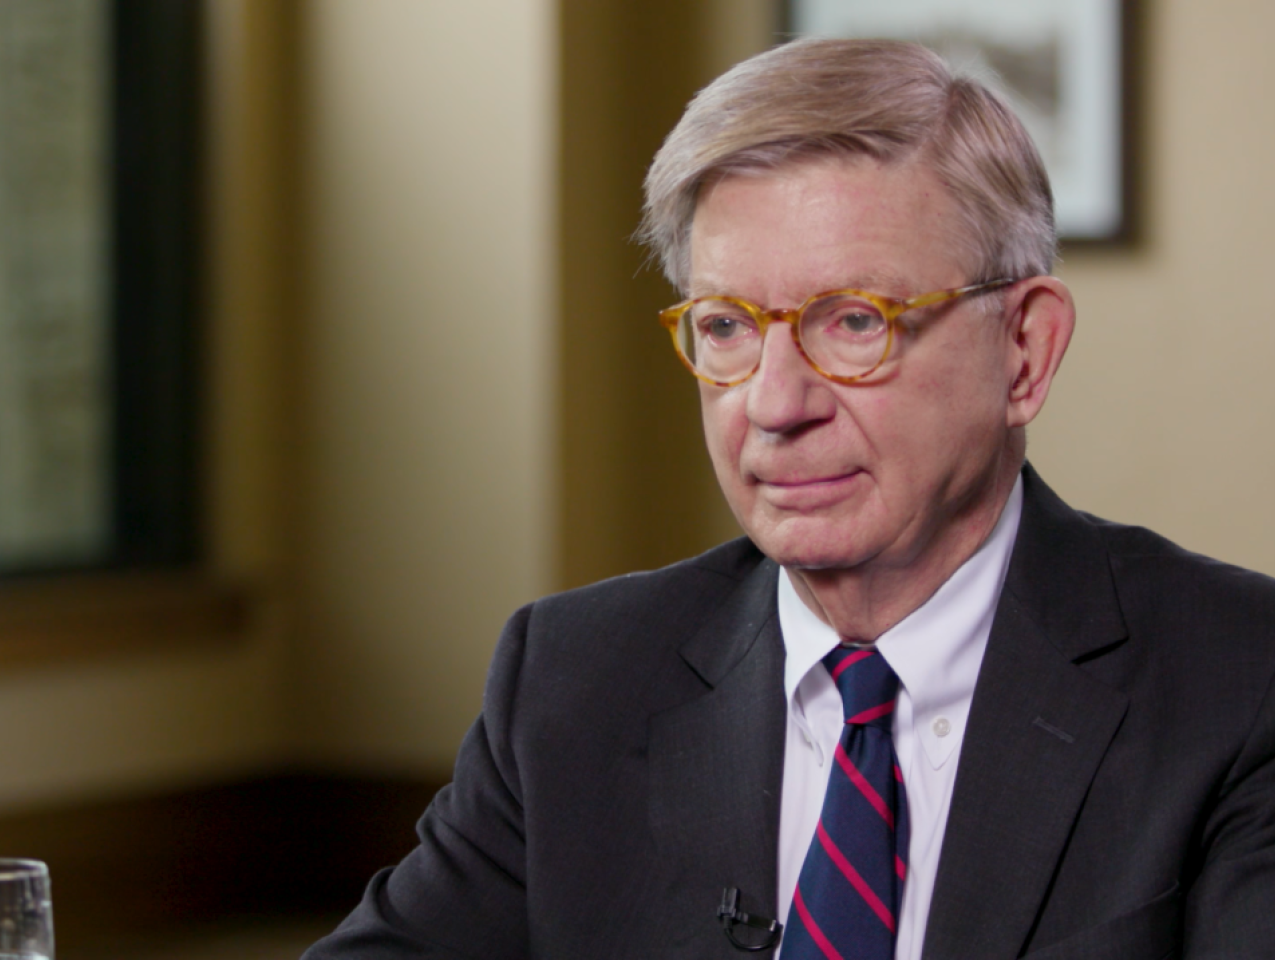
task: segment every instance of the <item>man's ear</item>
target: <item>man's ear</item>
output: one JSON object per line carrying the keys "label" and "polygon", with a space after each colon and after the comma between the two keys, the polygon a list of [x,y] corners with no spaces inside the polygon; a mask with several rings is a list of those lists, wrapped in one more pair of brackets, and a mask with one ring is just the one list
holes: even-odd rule
{"label": "man's ear", "polygon": [[1055,374],[1064,356],[1074,328],[1075,308],[1069,289],[1053,276],[1039,276],[1020,281],[1007,293],[1009,356],[1009,393],[1007,399],[1008,427],[1021,427],[1032,421],[1043,407]]}

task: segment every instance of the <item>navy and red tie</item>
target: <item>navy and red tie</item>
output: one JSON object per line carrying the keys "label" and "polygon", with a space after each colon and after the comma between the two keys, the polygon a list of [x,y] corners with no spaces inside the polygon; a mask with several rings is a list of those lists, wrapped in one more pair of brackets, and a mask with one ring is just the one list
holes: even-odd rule
{"label": "navy and red tie", "polygon": [[843,701],[845,724],[835,755],[821,816],[800,874],[784,936],[781,960],[892,960],[906,871],[908,824],[904,787],[892,743],[891,725],[899,684],[897,676],[876,650],[839,647],[822,660],[837,685]]}

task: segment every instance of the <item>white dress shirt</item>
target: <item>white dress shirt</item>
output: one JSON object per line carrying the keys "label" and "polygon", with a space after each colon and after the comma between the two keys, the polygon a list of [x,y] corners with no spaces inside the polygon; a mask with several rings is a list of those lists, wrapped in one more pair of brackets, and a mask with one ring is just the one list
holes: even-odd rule
{"label": "white dress shirt", "polygon": [[[894,745],[903,775],[910,823],[908,867],[896,945],[895,960],[919,960],[971,700],[1021,516],[1022,482],[1019,478],[992,533],[975,554],[952,575],[929,600],[880,637],[875,645],[902,682],[893,722]],[[781,812],[778,886],[781,922],[787,923],[793,892],[823,805],[833,753],[844,726],[842,700],[821,659],[839,643],[839,636],[802,602],[785,571],[778,578],[778,614],[786,649],[785,685],[788,713]]]}

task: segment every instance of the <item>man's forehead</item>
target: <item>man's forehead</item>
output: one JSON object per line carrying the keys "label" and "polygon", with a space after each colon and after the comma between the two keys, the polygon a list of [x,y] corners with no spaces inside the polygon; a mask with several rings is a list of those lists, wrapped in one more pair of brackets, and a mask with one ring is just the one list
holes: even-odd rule
{"label": "man's forehead", "polygon": [[903,262],[917,245],[940,249],[956,269],[962,259],[955,244],[947,243],[956,214],[952,197],[929,167],[914,161],[883,164],[870,158],[823,156],[762,169],[749,169],[718,176],[700,192],[691,228],[689,296],[730,295],[749,296],[740,286],[764,287],[774,306],[789,305],[828,290],[849,288],[903,297],[915,292],[914,264]]}
{"label": "man's forehead", "polygon": [[[806,281],[797,275],[779,292],[784,300],[801,302],[817,294],[835,290],[850,289],[888,296],[903,296],[909,294],[909,283],[899,271],[884,267],[877,269],[857,269],[848,265],[841,271],[824,273],[822,278],[816,281]],[[693,264],[688,295],[693,298],[712,296],[740,296],[733,279],[717,276],[710,270],[696,272]],[[759,303],[758,306],[769,307],[781,305]]]}

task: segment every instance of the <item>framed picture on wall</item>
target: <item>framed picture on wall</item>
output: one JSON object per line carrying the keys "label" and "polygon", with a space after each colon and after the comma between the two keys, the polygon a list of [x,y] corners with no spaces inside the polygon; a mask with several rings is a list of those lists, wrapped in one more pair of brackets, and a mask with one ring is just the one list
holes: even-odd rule
{"label": "framed picture on wall", "polygon": [[1131,237],[1129,138],[1128,50],[1129,0],[888,0],[786,0],[786,28],[790,35],[897,38],[919,42],[939,52],[960,72],[976,76],[1005,96],[1038,144],[1053,184],[1059,233],[1065,241],[1125,241]]}

